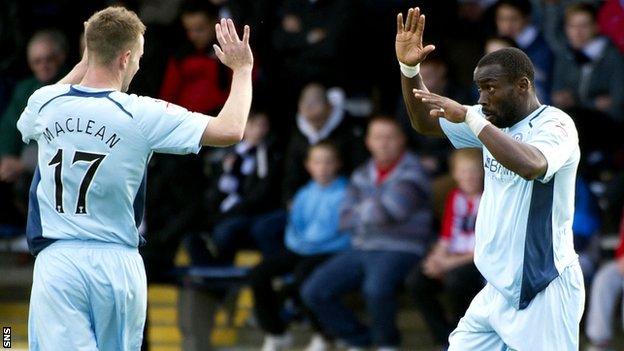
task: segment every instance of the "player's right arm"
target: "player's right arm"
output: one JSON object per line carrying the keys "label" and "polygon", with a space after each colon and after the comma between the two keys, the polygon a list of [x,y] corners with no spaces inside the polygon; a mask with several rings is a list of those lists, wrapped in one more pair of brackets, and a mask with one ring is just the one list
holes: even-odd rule
{"label": "player's right arm", "polygon": [[231,19],[222,19],[220,23],[216,23],[216,35],[220,46],[214,45],[215,52],[220,61],[233,70],[230,94],[218,116],[210,122],[209,126],[205,129],[201,139],[201,145],[226,146],[239,142],[242,138],[250,109],[252,98],[252,81],[251,77],[253,64],[253,56],[249,44],[249,37],[250,31],[249,27],[245,25],[242,41],[238,35]]}
{"label": "player's right arm", "polygon": [[[424,61],[428,54],[432,52],[436,47],[432,45],[428,45],[424,47],[422,42],[425,23],[425,16],[420,13],[420,8],[410,8],[407,14],[407,18],[404,24],[403,16],[400,12],[397,17],[397,31],[395,43],[396,55],[400,63],[409,66],[415,66]],[[411,78],[406,77],[402,72],[401,77],[402,92],[412,127],[418,132],[422,134],[436,136],[443,136],[444,134],[437,117],[430,114],[433,108],[428,104],[424,103],[419,99],[414,98],[413,91],[415,89],[428,91],[419,73]]]}

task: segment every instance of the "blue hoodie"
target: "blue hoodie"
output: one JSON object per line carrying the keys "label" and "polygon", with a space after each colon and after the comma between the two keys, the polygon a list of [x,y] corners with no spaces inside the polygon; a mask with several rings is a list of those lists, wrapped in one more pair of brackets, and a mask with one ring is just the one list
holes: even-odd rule
{"label": "blue hoodie", "polygon": [[325,187],[314,181],[309,182],[296,193],[289,216],[289,220],[286,230],[285,242],[289,250],[301,255],[309,255],[324,254],[344,250],[350,247],[350,238],[349,233],[338,229],[341,205],[345,196],[348,180],[343,177],[339,177]]}

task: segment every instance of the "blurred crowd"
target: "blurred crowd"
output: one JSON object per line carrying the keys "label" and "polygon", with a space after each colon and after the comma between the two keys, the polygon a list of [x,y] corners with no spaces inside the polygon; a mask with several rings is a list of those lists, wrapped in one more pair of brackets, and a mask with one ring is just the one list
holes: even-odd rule
{"label": "blurred crowd", "polygon": [[[624,238],[624,222],[620,228],[624,200],[624,0],[454,0],[417,2],[394,0],[183,0],[105,1],[31,0],[0,2],[0,224],[0,239],[24,235],[28,188],[36,162],[35,145],[24,145],[15,124],[32,91],[58,80],[77,62],[82,50],[82,23],[95,11],[111,4],[134,9],[147,26],[144,57],[129,92],[157,97],[199,112],[216,115],[227,98],[231,72],[216,59],[212,46],[216,41],[214,26],[219,17],[232,17],[237,25],[251,25],[251,45],[255,55],[253,107],[242,143],[226,149],[204,149],[199,156],[153,155],[149,168],[146,211],[141,230],[148,243],[142,250],[150,282],[167,281],[180,246],[187,250],[193,265],[230,266],[238,250],[252,248],[262,252],[263,261],[249,273],[258,324],[266,334],[264,350],[281,350],[289,346],[288,319],[282,314],[284,295],[288,295],[315,332],[307,350],[324,350],[335,340],[357,348],[373,345],[390,350],[401,344],[396,322],[397,291],[406,289],[429,327],[436,343],[442,345],[484,282],[473,263],[474,227],[483,181],[481,150],[452,151],[448,140],[423,137],[411,131],[400,91],[398,64],[393,50],[397,13],[417,4],[427,16],[425,42],[436,44],[436,51],[422,64],[421,75],[429,90],[467,104],[476,104],[477,93],[471,79],[476,62],[484,54],[510,45],[524,50],[534,63],[536,88],[540,102],[562,108],[573,117],[579,132],[582,156],[576,187],[574,238],[588,288],[585,332],[598,351],[612,338],[612,313],[624,284],[624,240],[613,258],[601,251],[600,238],[618,232]],[[368,323],[359,320],[342,298],[354,291],[363,298]],[[290,283],[276,287],[275,278],[290,276]]]}

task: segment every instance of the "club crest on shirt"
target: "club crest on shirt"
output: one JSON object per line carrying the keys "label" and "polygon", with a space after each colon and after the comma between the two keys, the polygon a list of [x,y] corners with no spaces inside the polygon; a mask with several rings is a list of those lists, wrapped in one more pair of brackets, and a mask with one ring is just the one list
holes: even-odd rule
{"label": "club crest on shirt", "polygon": [[512,137],[514,140],[521,141],[523,140],[523,136],[522,133],[517,133],[512,136]]}

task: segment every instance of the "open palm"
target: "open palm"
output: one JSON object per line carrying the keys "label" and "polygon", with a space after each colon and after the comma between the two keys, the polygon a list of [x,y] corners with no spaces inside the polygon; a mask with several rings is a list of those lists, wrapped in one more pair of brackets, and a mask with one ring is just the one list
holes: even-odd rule
{"label": "open palm", "polygon": [[404,24],[402,12],[397,15],[397,31],[395,45],[397,59],[402,63],[410,66],[414,66],[424,61],[428,54],[434,50],[436,46],[430,45],[423,47],[423,35],[425,23],[425,16],[420,13],[420,8],[410,8],[407,14],[407,18]]}

